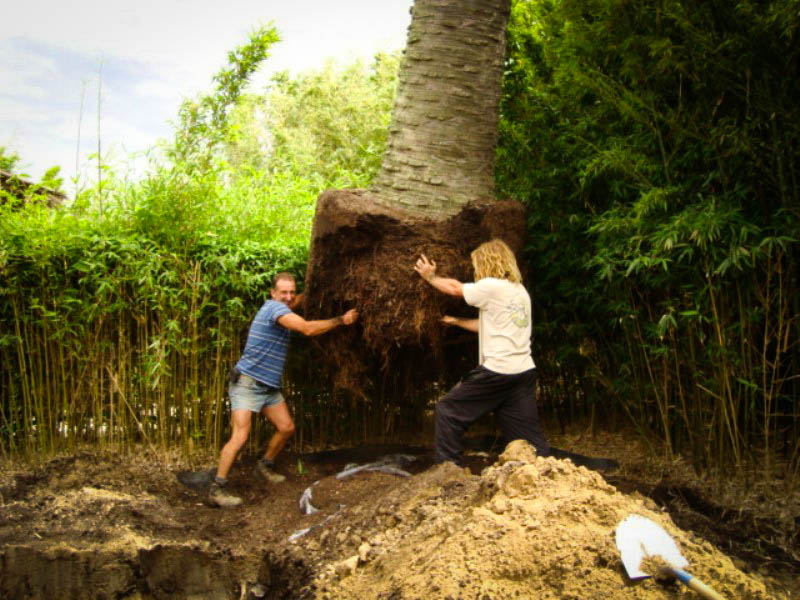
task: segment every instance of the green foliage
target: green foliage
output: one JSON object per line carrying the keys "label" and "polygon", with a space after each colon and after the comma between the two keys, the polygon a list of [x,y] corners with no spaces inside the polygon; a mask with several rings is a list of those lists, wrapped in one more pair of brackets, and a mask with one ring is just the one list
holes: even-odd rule
{"label": "green foliage", "polygon": [[[223,223],[218,232],[201,228],[207,215],[200,213],[152,214],[153,206],[163,206],[156,193],[170,193],[148,182],[120,196],[126,203],[109,205],[102,218],[90,211],[50,210],[34,203],[16,211],[4,206],[0,215],[0,262],[2,266],[0,309],[5,326],[0,346],[3,363],[9,365],[0,382],[4,397],[19,399],[2,405],[0,424],[18,433],[0,438],[1,448],[51,450],[76,440],[173,442],[182,439],[181,432],[200,429],[207,432],[210,444],[218,441],[222,422],[209,429],[207,421],[220,418],[225,372],[239,349],[253,310],[266,296],[272,274],[284,269],[302,273],[306,257],[303,245],[285,243],[290,238],[254,233],[269,215],[260,215],[251,226],[252,239],[232,239],[234,223]],[[159,416],[151,425],[138,427],[130,418],[142,420],[145,414]],[[168,225],[152,226],[159,217],[180,219]],[[207,192],[208,181],[200,181],[192,192]],[[87,418],[95,424],[87,430]]]}
{"label": "green foliage", "polygon": [[[5,367],[0,375],[0,452],[51,452],[88,441],[119,446],[143,442],[154,446],[217,447],[229,422],[224,406],[227,371],[239,356],[251,317],[266,297],[273,273],[285,269],[304,279],[315,199],[325,188],[368,181],[383,144],[374,124],[387,121],[397,60],[380,56],[370,72],[357,63],[338,72],[329,66],[320,74],[306,73],[295,82],[285,73],[280,79],[287,89],[305,90],[326,85],[348,90],[349,130],[340,133],[335,153],[318,141],[320,157],[313,164],[276,153],[295,151],[286,145],[262,153],[256,139],[268,121],[255,111],[264,98],[242,94],[248,79],[277,38],[273,29],[261,29],[252,35],[249,43],[229,55],[229,66],[216,75],[214,92],[181,106],[174,142],[165,149],[166,162],[154,160],[148,173],[139,182],[122,179],[105,166],[102,185],[83,190],[68,207],[52,211],[43,203],[0,203],[0,360]],[[297,136],[313,141],[323,127],[306,104],[306,95],[281,93],[282,110],[303,116],[317,132],[307,136],[297,127]],[[0,152],[2,168],[13,170],[20,158]],[[46,186],[58,185],[56,169],[42,179]]]}
{"label": "green foliage", "polygon": [[63,180],[59,175],[60,167],[52,167],[43,175],[40,182],[36,183],[28,181],[26,174],[17,172],[20,159],[19,155],[14,152],[8,153],[5,147],[0,147],[0,170],[4,171],[0,185],[0,203],[15,206],[27,203],[48,203],[51,195],[60,193]]}
{"label": "green foliage", "polygon": [[54,191],[62,191],[63,177],[60,177],[60,166],[55,166],[50,168],[42,175],[41,182],[41,186]]}
{"label": "green foliage", "polygon": [[[321,71],[308,72],[291,79],[285,72],[274,77],[272,86],[261,103],[249,105],[250,115],[260,108],[265,116],[265,126],[269,133],[270,155],[262,153],[253,157],[273,172],[314,173],[322,179],[339,187],[366,186],[377,173],[386,143],[396,85],[399,55],[378,54],[369,70],[359,61],[341,68],[329,61]],[[243,142],[230,145],[233,155],[254,156],[242,152]]]}
{"label": "green foliage", "polygon": [[529,259],[539,318],[537,337],[545,363],[555,362],[549,375],[563,398],[577,398],[587,407],[606,395],[644,428],[660,432],[668,448],[684,448],[702,463],[739,462],[754,441],[771,453],[778,430],[798,426],[797,383],[787,374],[798,368],[797,279],[787,274],[797,271],[800,206],[797,183],[800,118],[794,99],[800,91],[796,73],[800,56],[796,38],[800,17],[796,0],[700,4],[670,0],[644,4],[615,0],[517,1],[513,6],[502,114],[498,177],[499,189],[529,204]]}
{"label": "green foliage", "polygon": [[12,173],[16,171],[16,166],[20,159],[19,155],[17,153],[13,152],[8,153],[5,147],[0,146],[0,169]]}
{"label": "green foliage", "polygon": [[262,26],[252,32],[248,43],[235,49],[228,54],[228,67],[220,70],[213,78],[215,85],[214,93],[202,95],[195,100],[187,100],[182,103],[178,115],[179,120],[173,147],[168,150],[168,154],[176,166],[184,166],[190,170],[207,168],[212,159],[214,152],[227,135],[229,114],[242,94],[251,76],[268,56],[270,47],[280,39],[277,32],[273,26]]}

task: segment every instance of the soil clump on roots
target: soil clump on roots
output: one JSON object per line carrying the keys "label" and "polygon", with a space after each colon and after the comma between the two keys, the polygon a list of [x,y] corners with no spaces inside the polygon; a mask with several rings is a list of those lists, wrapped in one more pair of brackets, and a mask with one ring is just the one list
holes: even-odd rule
{"label": "soil clump on roots", "polygon": [[442,220],[425,219],[376,204],[364,190],[331,190],[321,195],[317,203],[304,296],[304,310],[307,318],[323,318],[356,307],[360,316],[356,327],[338,329],[316,340],[328,365],[335,386],[362,394],[365,379],[373,381],[377,373],[387,374],[391,365],[394,389],[401,395],[407,390],[441,378],[441,370],[449,370],[451,355],[463,356],[464,352],[442,352],[445,345],[474,343],[474,335],[466,336],[443,327],[439,319],[445,314],[476,316],[462,301],[433,291],[414,271],[413,265],[422,253],[437,263],[437,274],[465,281],[473,281],[470,254],[479,244],[496,237],[502,238],[518,255],[522,248],[524,229],[524,208],[515,201],[474,201],[457,214]]}

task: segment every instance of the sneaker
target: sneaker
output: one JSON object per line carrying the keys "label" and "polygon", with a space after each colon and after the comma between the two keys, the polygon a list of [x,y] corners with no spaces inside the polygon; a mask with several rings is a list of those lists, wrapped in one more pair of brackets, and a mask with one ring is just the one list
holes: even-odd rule
{"label": "sneaker", "polygon": [[274,471],[271,465],[261,458],[256,464],[259,473],[271,483],[278,483],[282,482],[286,480],[285,476]]}
{"label": "sneaker", "polygon": [[242,499],[228,493],[217,482],[212,482],[209,487],[208,500],[212,506],[225,507],[232,507],[237,506],[242,503]]}

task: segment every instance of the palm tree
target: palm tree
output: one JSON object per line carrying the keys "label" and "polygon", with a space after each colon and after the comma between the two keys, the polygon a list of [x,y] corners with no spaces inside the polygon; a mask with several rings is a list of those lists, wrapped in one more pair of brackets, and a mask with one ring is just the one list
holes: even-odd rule
{"label": "palm tree", "polygon": [[[366,355],[377,356],[381,370],[402,368],[397,357],[409,348],[439,356],[442,332],[439,319],[449,300],[427,290],[411,268],[419,253],[425,253],[439,264],[439,272],[465,280],[473,277],[468,252],[491,237],[502,237],[517,251],[521,249],[524,230],[524,213],[520,203],[494,199],[494,154],[498,131],[499,104],[505,49],[505,32],[510,10],[510,0],[415,0],[387,148],[379,175],[369,190],[329,190],[318,198],[306,284],[306,312],[313,317],[355,305],[361,313],[361,327],[326,338],[326,356],[334,359],[339,384],[352,389]],[[411,356],[416,375],[429,369],[431,378],[437,377],[435,360],[419,364],[419,356]]]}
{"label": "palm tree", "polygon": [[504,62],[505,34],[510,8],[510,0],[417,0],[414,7],[386,152],[380,173],[372,189],[376,201],[381,204],[403,208],[418,215],[435,218],[456,214],[470,201],[494,198],[494,154],[498,129],[498,111]]}

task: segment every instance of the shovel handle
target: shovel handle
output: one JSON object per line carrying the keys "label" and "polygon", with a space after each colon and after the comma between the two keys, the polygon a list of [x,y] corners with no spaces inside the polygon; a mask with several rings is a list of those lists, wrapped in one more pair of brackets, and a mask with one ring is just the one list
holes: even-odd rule
{"label": "shovel handle", "polygon": [[684,570],[673,567],[669,567],[665,570],[669,572],[682,583],[695,591],[701,596],[709,600],[725,600],[724,597],[719,594],[704,583]]}

